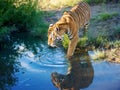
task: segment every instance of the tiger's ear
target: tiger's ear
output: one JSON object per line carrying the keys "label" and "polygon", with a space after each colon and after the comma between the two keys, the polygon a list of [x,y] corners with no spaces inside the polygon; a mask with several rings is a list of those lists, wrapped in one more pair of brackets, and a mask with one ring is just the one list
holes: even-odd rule
{"label": "tiger's ear", "polygon": [[49,27],[52,27],[53,25],[54,24],[50,24]]}
{"label": "tiger's ear", "polygon": [[64,15],[68,14],[69,11],[64,11],[63,15],[64,13]]}

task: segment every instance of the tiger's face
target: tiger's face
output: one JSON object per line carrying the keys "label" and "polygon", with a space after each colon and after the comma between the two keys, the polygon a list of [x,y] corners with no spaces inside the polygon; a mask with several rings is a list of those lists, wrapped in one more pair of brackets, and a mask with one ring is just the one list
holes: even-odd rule
{"label": "tiger's face", "polygon": [[64,31],[65,30],[60,29],[59,25],[53,24],[55,25],[51,24],[50,25],[48,31],[48,45],[52,47],[57,47],[56,44],[57,41],[61,41],[63,39]]}

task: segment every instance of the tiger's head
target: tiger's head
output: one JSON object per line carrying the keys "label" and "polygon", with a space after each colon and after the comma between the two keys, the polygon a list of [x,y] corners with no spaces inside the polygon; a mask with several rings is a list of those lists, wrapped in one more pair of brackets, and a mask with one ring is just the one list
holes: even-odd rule
{"label": "tiger's head", "polygon": [[63,37],[64,34],[66,29],[63,24],[57,23],[55,24],[51,24],[49,25],[48,34],[48,45],[52,47],[57,47],[56,44],[57,41],[62,41]]}

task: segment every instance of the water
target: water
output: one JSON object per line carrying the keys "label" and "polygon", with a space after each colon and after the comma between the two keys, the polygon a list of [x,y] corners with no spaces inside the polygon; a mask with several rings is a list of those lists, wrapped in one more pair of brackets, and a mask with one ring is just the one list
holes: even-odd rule
{"label": "water", "polygon": [[26,34],[18,34],[16,38],[16,36],[11,37],[11,41],[2,49],[0,51],[0,90],[51,90],[59,90],[52,84],[51,77],[51,73],[56,72],[63,75],[67,76],[68,72],[74,80],[74,84],[73,81],[69,81],[70,79],[67,80],[70,82],[65,84],[70,85],[72,85],[68,87],[77,87],[81,90],[120,90],[120,84],[119,86],[120,80],[120,65],[118,64],[113,63],[109,63],[104,60],[100,61],[93,61],[89,58],[88,54],[84,52],[77,54],[70,60],[67,59],[65,55],[66,55],[63,48],[50,48],[48,47],[46,42],[40,41],[40,39],[35,39]]}

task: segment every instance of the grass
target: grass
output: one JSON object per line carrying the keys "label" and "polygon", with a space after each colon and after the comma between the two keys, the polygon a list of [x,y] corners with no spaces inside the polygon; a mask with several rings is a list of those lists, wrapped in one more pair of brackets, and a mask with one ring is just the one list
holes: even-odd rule
{"label": "grass", "polygon": [[85,47],[86,46],[88,41],[88,37],[86,36],[79,38],[78,45],[78,47]]}
{"label": "grass", "polygon": [[[90,4],[98,4],[103,3],[103,4],[111,1],[105,0],[39,0],[39,6],[40,8],[49,10],[50,9],[57,9],[65,7],[73,6],[81,1],[84,1]],[[116,2],[117,3],[120,1]],[[115,1],[114,0],[114,2],[115,2]]]}
{"label": "grass", "polygon": [[118,25],[114,27],[114,35],[118,35],[119,37],[120,33],[120,26]]}
{"label": "grass", "polygon": [[[86,35],[84,36],[81,38],[80,37],[77,45],[79,47],[85,47],[86,46],[88,41],[88,37]],[[65,33],[64,38],[62,42],[63,47],[66,49],[67,49],[70,41],[67,34],[66,35]]]}
{"label": "grass", "polygon": [[62,42],[63,47],[66,49],[68,48],[68,45],[70,41],[67,34],[66,35],[65,33],[64,38]]}
{"label": "grass", "polygon": [[73,0],[75,1],[71,0],[66,0],[60,1],[62,0],[58,0],[54,1],[56,0],[51,0],[51,2],[50,2],[52,7],[55,8],[53,7],[58,8],[59,8],[67,6],[72,6],[78,3],[80,0]]}
{"label": "grass", "polygon": [[[77,45],[77,47],[82,48],[83,47],[87,48],[88,43],[90,47],[90,45],[93,45],[99,47],[101,46],[102,48],[102,46],[107,44],[108,40],[101,36],[99,36],[96,38],[88,38],[87,36],[83,36],[83,37],[79,39],[79,41]],[[103,59],[107,56],[105,56],[105,52],[102,50],[103,51],[98,50],[94,50],[93,53],[95,54],[90,54],[91,59],[96,60]],[[70,42],[68,37],[65,33],[64,38],[62,42],[64,48],[67,49],[68,47],[69,42]],[[119,47],[117,46],[120,46],[120,42],[118,41],[114,42],[113,43],[111,42],[112,43],[109,42],[110,47],[112,45]]]}
{"label": "grass", "polygon": [[105,54],[106,54],[107,60],[107,61],[115,63],[119,63],[120,65],[120,48],[112,48],[108,50],[107,50]]}
{"label": "grass", "polygon": [[[108,41],[108,39],[107,38],[100,35],[96,38],[88,37],[89,36],[84,36],[81,38],[79,38],[79,43],[78,41],[77,47],[87,47],[87,45],[94,45],[96,47],[101,47],[106,45]],[[64,35],[64,38],[62,42],[64,48],[67,49],[68,48],[69,40],[68,36],[66,35]]]}
{"label": "grass", "polygon": [[93,45],[97,47],[101,47],[105,45],[108,41],[108,38],[104,36],[100,35],[96,36],[98,37],[88,37],[88,43],[91,45]]}
{"label": "grass", "polygon": [[95,19],[100,20],[98,21],[103,21],[113,18],[114,16],[118,16],[118,13],[117,12],[111,13],[105,12],[103,13],[102,13],[95,17]]}
{"label": "grass", "polygon": [[114,23],[117,22],[117,18],[119,17],[119,13],[117,12],[113,12],[111,13],[106,11],[106,12],[101,13],[94,17],[95,18],[91,20],[91,22],[92,28],[90,28],[88,36],[88,41],[89,45],[93,45],[97,48],[98,46],[99,48],[102,47],[107,48],[120,46],[118,45],[119,41],[120,27],[118,22],[118,24]]}
{"label": "grass", "polygon": [[[93,51],[89,51],[89,56],[90,54],[91,59],[96,60],[103,59],[107,56],[105,56],[105,51],[95,50]],[[91,52],[93,53],[90,53]]]}
{"label": "grass", "polygon": [[69,6],[73,6],[79,2],[83,0],[41,0],[39,6],[43,9],[56,9]]}
{"label": "grass", "polygon": [[120,40],[116,40],[114,41],[110,41],[107,43],[107,47],[108,46],[112,48],[119,48],[120,46]]}
{"label": "grass", "polygon": [[[96,48],[107,48],[105,49],[112,48],[116,48],[120,47],[120,40],[116,39],[117,40],[110,40],[109,37],[103,35],[99,35],[96,37],[91,37],[87,35],[85,36],[84,36],[80,38],[79,39],[79,43],[78,41],[77,47],[82,48],[83,47],[87,48],[88,47],[89,49],[89,46],[94,46]],[[64,38],[62,42],[63,47],[66,49],[67,49],[70,41],[69,40],[68,36],[67,36],[65,33]]]}

